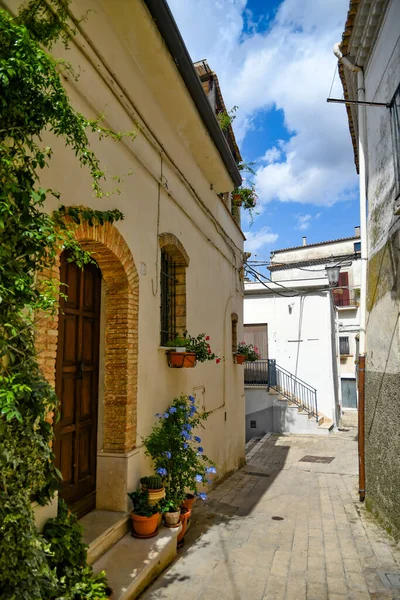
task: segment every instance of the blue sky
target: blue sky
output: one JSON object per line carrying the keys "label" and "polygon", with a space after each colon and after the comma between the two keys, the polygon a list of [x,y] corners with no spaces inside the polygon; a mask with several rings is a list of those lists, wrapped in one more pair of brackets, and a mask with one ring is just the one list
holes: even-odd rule
{"label": "blue sky", "polygon": [[[257,174],[255,181],[259,198],[259,208],[253,224],[245,217],[243,226],[247,239],[247,249],[260,259],[268,259],[271,250],[299,244],[305,234],[309,243],[352,235],[359,222],[358,205],[358,180],[354,165],[351,143],[344,106],[326,103],[336,66],[336,60],[332,51],[333,44],[340,40],[350,0],[201,0],[169,0],[169,4],[193,60],[207,59],[211,68],[217,73],[227,107],[239,106],[233,126],[245,162],[254,161]],[[337,73],[332,92],[333,97],[343,96]]]}

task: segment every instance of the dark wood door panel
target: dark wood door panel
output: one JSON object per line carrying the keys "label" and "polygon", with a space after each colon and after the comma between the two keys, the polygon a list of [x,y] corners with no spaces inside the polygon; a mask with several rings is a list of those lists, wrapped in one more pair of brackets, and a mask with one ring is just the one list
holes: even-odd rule
{"label": "dark wood door panel", "polygon": [[55,428],[55,448],[56,464],[63,476],[61,495],[72,509],[80,516],[95,507],[97,433],[98,375],[101,275],[99,269],[94,265],[88,265],[82,270],[74,263],[68,262],[68,254],[64,253],[61,257],[61,281],[68,285],[62,288],[67,297],[60,300],[59,331],[56,376],[56,390],[60,403],[60,418]]}

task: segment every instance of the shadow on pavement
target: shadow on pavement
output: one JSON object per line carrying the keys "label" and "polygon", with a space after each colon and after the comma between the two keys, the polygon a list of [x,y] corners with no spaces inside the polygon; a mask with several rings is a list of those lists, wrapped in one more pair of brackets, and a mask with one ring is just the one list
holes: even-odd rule
{"label": "shadow on pavement", "polygon": [[[250,459],[249,463],[213,489],[208,500],[204,502],[197,500],[194,506],[189,530],[186,535],[184,548],[178,552],[178,556],[167,571],[149,588],[143,593],[142,598],[149,600],[167,598],[172,598],[168,594],[168,587],[177,581],[188,581],[195,578],[194,569],[187,565],[187,561],[193,561],[193,557],[199,549],[210,548],[210,561],[214,560],[214,566],[208,564],[208,570],[223,561],[229,574],[229,597],[233,600],[241,600],[242,596],[236,584],[235,577],[236,568],[229,558],[224,531],[239,530],[245,518],[251,515],[253,509],[268,490],[284,466],[289,452],[290,447],[276,444],[283,436],[273,435],[264,446]],[[219,530],[218,540],[212,539],[206,535],[212,526]],[[187,575],[174,573],[173,566],[179,561],[183,571],[187,570]],[[220,593],[220,598],[225,598],[224,593]],[[240,546],[240,533],[237,544]],[[215,554],[216,546],[220,550]]]}

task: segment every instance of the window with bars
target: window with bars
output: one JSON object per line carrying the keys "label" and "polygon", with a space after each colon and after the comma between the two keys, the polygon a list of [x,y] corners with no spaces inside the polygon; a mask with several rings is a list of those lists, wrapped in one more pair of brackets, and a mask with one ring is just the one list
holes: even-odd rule
{"label": "window with bars", "polygon": [[235,312],[231,314],[232,334],[232,351],[233,353],[237,352],[237,347],[238,343],[237,332],[238,316]]}
{"label": "window with bars", "polygon": [[345,336],[347,337],[339,337],[339,345],[340,355],[348,355],[350,354],[349,341],[349,337]]}
{"label": "window with bars", "polygon": [[161,308],[161,344],[162,346],[177,336],[176,321],[176,292],[177,288],[176,271],[176,264],[173,257],[164,250],[161,250]]}

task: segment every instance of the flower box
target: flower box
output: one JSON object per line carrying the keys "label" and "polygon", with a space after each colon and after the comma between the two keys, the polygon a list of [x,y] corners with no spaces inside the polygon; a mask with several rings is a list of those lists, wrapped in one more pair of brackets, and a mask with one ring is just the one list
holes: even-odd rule
{"label": "flower box", "polygon": [[234,359],[236,364],[244,364],[246,361],[246,355],[238,353],[235,353],[234,355]]}
{"label": "flower box", "polygon": [[169,350],[171,351],[167,351],[168,363],[169,368],[192,368],[196,366],[197,358],[196,353],[192,352],[178,352],[174,350]]}

